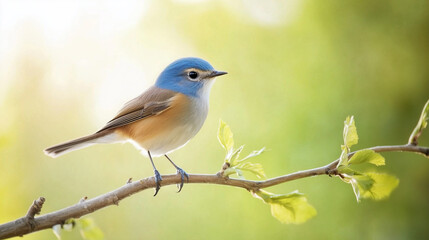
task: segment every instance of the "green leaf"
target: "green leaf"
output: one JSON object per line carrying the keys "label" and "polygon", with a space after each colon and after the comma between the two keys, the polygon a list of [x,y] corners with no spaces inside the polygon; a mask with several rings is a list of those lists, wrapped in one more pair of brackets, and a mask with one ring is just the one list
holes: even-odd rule
{"label": "green leaf", "polygon": [[223,176],[228,176],[232,174],[237,174],[240,178],[244,178],[242,171],[246,171],[250,172],[254,174],[259,178],[266,177],[261,164],[256,163],[244,162],[251,158],[260,155],[265,149],[265,147],[257,151],[252,152],[244,158],[240,160],[239,159],[241,152],[243,151],[244,145],[243,145],[236,149],[234,149],[234,143],[233,136],[232,132],[230,128],[224,121],[220,120],[218,132],[218,139],[222,146],[227,152],[225,158],[225,164],[223,165],[229,168],[222,170]]}
{"label": "green leaf", "polygon": [[229,126],[222,120],[220,120],[218,131],[218,139],[223,148],[229,153],[232,152],[234,144],[233,135],[233,134]]}
{"label": "green leaf", "polygon": [[366,192],[370,191],[373,186],[375,182],[370,176],[361,174],[357,174],[352,177],[358,184],[359,190],[362,194],[362,192]]}
{"label": "green leaf", "polygon": [[83,238],[87,240],[102,240],[104,237],[103,233],[100,228],[97,227],[93,219],[91,218],[86,218],[78,220],[78,223],[81,229],[80,228],[80,232]]}
{"label": "green leaf", "polygon": [[242,151],[244,147],[244,145],[240,146],[237,150],[236,148],[233,152],[229,153],[231,154],[227,153],[226,158],[230,164],[230,166],[234,166],[237,165],[237,159],[239,158],[240,154]]}
{"label": "green leaf", "polygon": [[254,196],[262,200],[271,206],[271,212],[274,217],[283,223],[290,224],[290,223],[297,224],[303,223],[315,216],[317,212],[313,206],[308,203],[306,198],[303,194],[296,191],[288,194],[283,194],[277,195],[261,190],[253,193]]}
{"label": "green leaf", "polygon": [[344,121],[344,128],[343,133],[344,145],[348,148],[349,148],[353,145],[357,144],[358,142],[358,137],[356,128],[354,118],[353,116],[349,116],[346,119],[345,123]]}
{"label": "green leaf", "polygon": [[358,137],[354,119],[353,115],[352,117],[348,116],[345,121],[344,123],[343,136],[344,145],[341,145],[341,149],[342,151],[340,157],[339,164],[338,162],[337,168],[341,166],[345,166],[348,165],[348,155],[350,152],[350,147],[358,143]]}
{"label": "green leaf", "polygon": [[340,160],[337,166],[338,169],[340,166],[344,166],[348,165],[348,154],[349,150],[343,145],[341,146],[342,150],[340,157]]}
{"label": "green leaf", "polygon": [[369,149],[364,149],[366,150],[361,150],[356,152],[351,158],[348,162],[350,164],[356,164],[369,163],[373,164],[377,166],[385,165],[385,161],[384,157],[380,154],[375,152],[374,151]]}
{"label": "green leaf", "polygon": [[394,176],[387,174],[381,173],[370,172],[365,174],[372,178],[374,182],[371,187],[368,191],[362,192],[362,197],[365,198],[370,198],[376,200],[380,200],[388,197],[394,189],[398,186],[399,182],[399,179]]}
{"label": "green leaf", "polygon": [[223,176],[228,176],[233,174],[237,174],[237,175],[240,179],[244,179],[243,173],[242,173],[241,169],[235,168],[237,167],[232,167],[232,168],[230,167],[225,170],[223,174],[225,175]]}
{"label": "green leaf", "polygon": [[239,162],[241,162],[249,159],[259,155],[263,153],[265,151],[265,147],[262,148],[262,149],[255,151],[253,151],[248,155],[244,158],[238,161]]}
{"label": "green leaf", "polygon": [[358,202],[364,197],[362,197],[362,193],[363,193],[370,190],[374,183],[374,180],[366,175],[356,174],[356,172],[354,176],[349,178],[347,177],[344,179],[343,180],[351,184],[352,187],[355,195]]}
{"label": "green leaf", "polygon": [[410,144],[417,145],[418,144],[417,140],[422,133],[423,129],[427,127],[428,123],[427,122],[429,119],[429,100],[428,100],[423,108],[421,115],[417,124],[410,136],[409,141],[408,143]]}
{"label": "green leaf", "polygon": [[257,163],[244,162],[239,164],[234,168],[241,170],[250,172],[254,174],[259,178],[263,178],[265,177],[265,173],[261,164]]}
{"label": "green leaf", "polygon": [[342,174],[344,174],[351,175],[351,176],[356,174],[356,172],[352,169],[346,166],[341,166],[337,168],[338,172]]}
{"label": "green leaf", "polygon": [[388,197],[391,193],[399,184],[399,180],[394,176],[388,174],[372,172],[365,172],[367,173],[357,174],[353,176],[348,176],[349,183],[351,184],[355,193],[358,202],[361,199],[369,199],[380,200]]}
{"label": "green leaf", "polygon": [[223,174],[226,176],[228,176],[233,174],[237,174],[237,176],[244,179],[244,177],[242,171],[245,171],[250,172],[254,174],[259,178],[266,178],[262,165],[258,163],[254,163],[246,162],[245,163],[241,163],[238,165],[226,169]]}

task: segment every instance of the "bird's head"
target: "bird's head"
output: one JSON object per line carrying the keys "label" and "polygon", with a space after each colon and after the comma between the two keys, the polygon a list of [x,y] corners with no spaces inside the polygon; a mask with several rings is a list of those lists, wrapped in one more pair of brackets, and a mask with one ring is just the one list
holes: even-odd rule
{"label": "bird's head", "polygon": [[197,97],[208,97],[209,92],[215,77],[227,74],[227,72],[217,71],[205,60],[198,58],[188,57],[190,58],[185,58],[179,59],[168,65],[158,78],[155,84],[157,87],[174,91],[179,92],[188,96]]}

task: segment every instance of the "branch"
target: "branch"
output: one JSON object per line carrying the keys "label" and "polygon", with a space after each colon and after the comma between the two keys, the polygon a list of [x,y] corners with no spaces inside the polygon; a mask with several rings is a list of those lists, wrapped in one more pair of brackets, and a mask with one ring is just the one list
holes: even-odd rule
{"label": "branch", "polygon": [[[73,218],[77,218],[91,213],[105,207],[112,205],[118,205],[119,201],[141,191],[151,188],[155,188],[156,184],[153,177],[148,177],[132,183],[130,178],[127,182],[127,184],[113,191],[104,194],[89,200],[85,198],[81,199],[77,204],[34,218],[35,214],[39,214],[45,199],[41,197],[32,204],[26,216],[10,222],[0,225],[0,239],[3,239],[15,236],[19,236],[44,229],[50,228],[57,224],[64,224],[66,220]],[[219,174],[210,175],[198,174],[189,174],[189,179],[188,183],[196,183],[215,184],[231,186],[243,188],[249,191],[255,191],[290,181],[317,175],[337,175],[336,169],[339,159],[338,159],[325,166],[297,172],[261,181],[254,181],[224,177]],[[415,152],[429,157],[429,147],[423,147],[407,144],[409,145],[380,146],[369,148],[377,152]],[[161,185],[163,186],[177,184],[181,183],[181,177],[178,175],[163,175]],[[355,152],[351,152],[349,158],[353,156]]]}

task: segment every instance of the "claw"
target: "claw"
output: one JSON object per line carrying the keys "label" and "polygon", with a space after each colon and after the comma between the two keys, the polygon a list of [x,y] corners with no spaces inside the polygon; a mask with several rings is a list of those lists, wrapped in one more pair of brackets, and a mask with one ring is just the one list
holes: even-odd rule
{"label": "claw", "polygon": [[156,196],[158,192],[159,191],[161,186],[160,182],[162,181],[162,178],[159,172],[157,172],[159,171],[155,169],[154,172],[155,175],[154,176],[156,185],[155,192],[154,196]]}
{"label": "claw", "polygon": [[178,184],[178,193],[182,190],[184,183],[184,182],[186,176],[186,181],[189,182],[189,175],[182,169],[178,167],[177,170],[177,174],[180,174],[181,176],[181,182],[182,183]]}

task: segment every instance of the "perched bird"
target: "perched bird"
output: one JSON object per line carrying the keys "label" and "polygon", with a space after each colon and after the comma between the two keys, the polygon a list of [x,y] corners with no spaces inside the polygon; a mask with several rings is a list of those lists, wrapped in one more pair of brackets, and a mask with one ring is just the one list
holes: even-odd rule
{"label": "perched bird", "polygon": [[154,85],[137,97],[126,103],[115,117],[97,132],[93,134],[50,147],[43,151],[49,156],[54,157],[98,143],[112,143],[129,141],[149,157],[154,170],[156,187],[154,196],[158,193],[162,179],[151,157],[164,155],[173,165],[181,176],[181,183],[179,187],[179,193],[183,186],[184,178],[189,178],[188,174],[171,161],[167,154],[185,145],[191,138],[195,136],[202,126],[208,114],[209,100],[209,93],[216,77],[226,74],[226,72],[216,71],[207,61],[197,58],[182,58],[168,65],[158,78]]}

